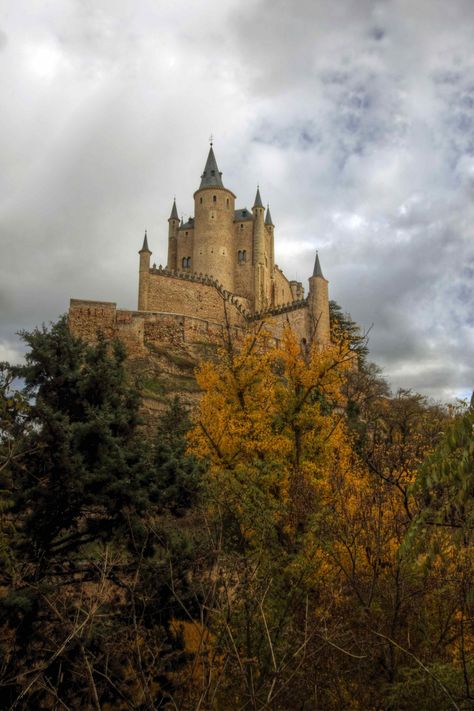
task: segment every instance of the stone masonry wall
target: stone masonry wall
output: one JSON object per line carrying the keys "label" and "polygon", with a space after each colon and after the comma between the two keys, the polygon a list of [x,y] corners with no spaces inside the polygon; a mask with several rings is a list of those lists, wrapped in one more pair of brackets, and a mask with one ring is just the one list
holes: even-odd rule
{"label": "stone masonry wall", "polygon": [[[151,269],[149,273],[148,288],[148,311],[176,313],[191,317],[195,316],[204,319],[223,323],[225,319],[224,300],[222,290],[218,289],[210,280],[199,281],[194,274],[188,279],[177,275],[173,276],[163,270]],[[226,303],[227,314],[232,324],[243,325],[244,317],[232,303],[229,294]],[[249,310],[249,304],[247,300],[239,298],[240,303],[245,310]]]}
{"label": "stone masonry wall", "polygon": [[275,305],[284,304],[293,301],[293,296],[291,288],[290,283],[279,267],[275,265],[274,273],[275,295]]}
{"label": "stone masonry wall", "polygon": [[194,246],[192,262],[192,270],[197,273],[208,274],[219,281],[229,291],[234,291],[234,223],[235,197],[231,191],[220,187],[199,189],[195,194],[195,215],[194,219],[195,231]]}
{"label": "stone masonry wall", "polygon": [[270,313],[262,318],[268,329],[276,339],[281,339],[285,327],[289,324],[300,340],[304,339],[309,342],[308,321],[308,309],[305,303],[298,308],[278,313]]}

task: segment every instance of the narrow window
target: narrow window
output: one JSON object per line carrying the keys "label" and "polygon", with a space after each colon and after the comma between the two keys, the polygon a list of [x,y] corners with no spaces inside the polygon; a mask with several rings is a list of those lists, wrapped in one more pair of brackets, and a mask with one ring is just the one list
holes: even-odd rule
{"label": "narrow window", "polygon": [[188,257],[187,260],[187,267],[190,268],[191,266],[191,257]]}
{"label": "narrow window", "polygon": [[215,203],[217,202],[217,198],[216,195],[213,195],[213,202]]}
{"label": "narrow window", "polygon": [[188,258],[184,257],[182,259],[182,267],[185,268],[187,267],[187,259]]}
{"label": "narrow window", "polygon": [[243,223],[242,225],[241,223],[240,228],[243,229],[244,227]]}
{"label": "narrow window", "polygon": [[229,199],[227,199],[226,202],[227,207],[229,207]]}
{"label": "narrow window", "polygon": [[203,200],[202,196],[201,198],[200,196],[200,204],[202,204]]}
{"label": "narrow window", "polygon": [[188,236],[188,231],[186,231],[185,234],[185,236]]}

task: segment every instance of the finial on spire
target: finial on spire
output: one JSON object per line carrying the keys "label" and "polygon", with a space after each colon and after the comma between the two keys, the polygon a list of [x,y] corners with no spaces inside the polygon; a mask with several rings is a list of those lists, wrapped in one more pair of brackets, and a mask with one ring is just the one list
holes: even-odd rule
{"label": "finial on spire", "polygon": [[313,277],[319,277],[324,278],[321,267],[319,259],[318,251],[316,249],[316,255],[313,273]]}
{"label": "finial on spire", "polygon": [[213,145],[214,138],[212,132],[209,138],[209,141],[211,148]]}

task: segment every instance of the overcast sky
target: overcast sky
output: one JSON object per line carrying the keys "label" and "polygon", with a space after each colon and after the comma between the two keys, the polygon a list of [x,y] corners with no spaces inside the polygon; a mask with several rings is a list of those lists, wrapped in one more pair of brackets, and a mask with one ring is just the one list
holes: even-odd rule
{"label": "overcast sky", "polygon": [[138,254],[146,227],[155,263],[166,263],[167,221],[175,194],[179,213],[188,218],[208,150],[210,133],[225,186],[237,193],[237,207],[252,207],[257,182],[275,221],[276,260],[290,279],[308,280],[317,248],[332,297],[370,334],[371,358],[381,366],[393,387],[411,388],[442,400],[468,395],[474,385],[474,0],[48,0],[0,0],[0,359],[17,360],[23,348],[15,332],[55,319],[67,310],[70,297],[115,301],[123,308],[136,308]]}

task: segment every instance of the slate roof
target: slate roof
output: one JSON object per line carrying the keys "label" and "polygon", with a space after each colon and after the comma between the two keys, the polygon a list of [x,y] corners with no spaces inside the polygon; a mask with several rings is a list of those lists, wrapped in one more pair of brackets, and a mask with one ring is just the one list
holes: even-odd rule
{"label": "slate roof", "polygon": [[257,207],[262,208],[264,207],[262,201],[260,194],[259,187],[257,187],[257,190],[254,205],[253,207]]}
{"label": "slate roof", "polygon": [[316,252],[315,265],[314,263],[313,277],[320,277],[324,278],[321,268],[319,258],[318,252]]}
{"label": "slate roof", "polygon": [[222,180],[222,174],[218,168],[212,145],[211,145],[205,167],[204,171],[201,177],[200,189],[207,187],[224,187]]}
{"label": "slate roof", "polygon": [[174,219],[179,220],[179,218],[176,205],[176,201],[174,198],[172,210],[170,216],[170,220]]}
{"label": "slate roof", "polygon": [[253,215],[251,211],[250,212],[247,208],[244,208],[240,209],[236,209],[234,213],[234,221],[238,221],[253,220]]}
{"label": "slate roof", "polygon": [[144,239],[142,248],[141,248],[140,252],[149,252],[151,255],[151,251],[149,250],[147,238],[147,231],[145,231]]}
{"label": "slate roof", "polygon": [[265,220],[265,225],[274,226],[272,220],[270,210],[268,205],[267,208]]}
{"label": "slate roof", "polygon": [[187,222],[183,224],[181,224],[179,228],[180,230],[187,229],[194,229],[195,224],[194,223],[194,218],[190,217],[189,217]]}

